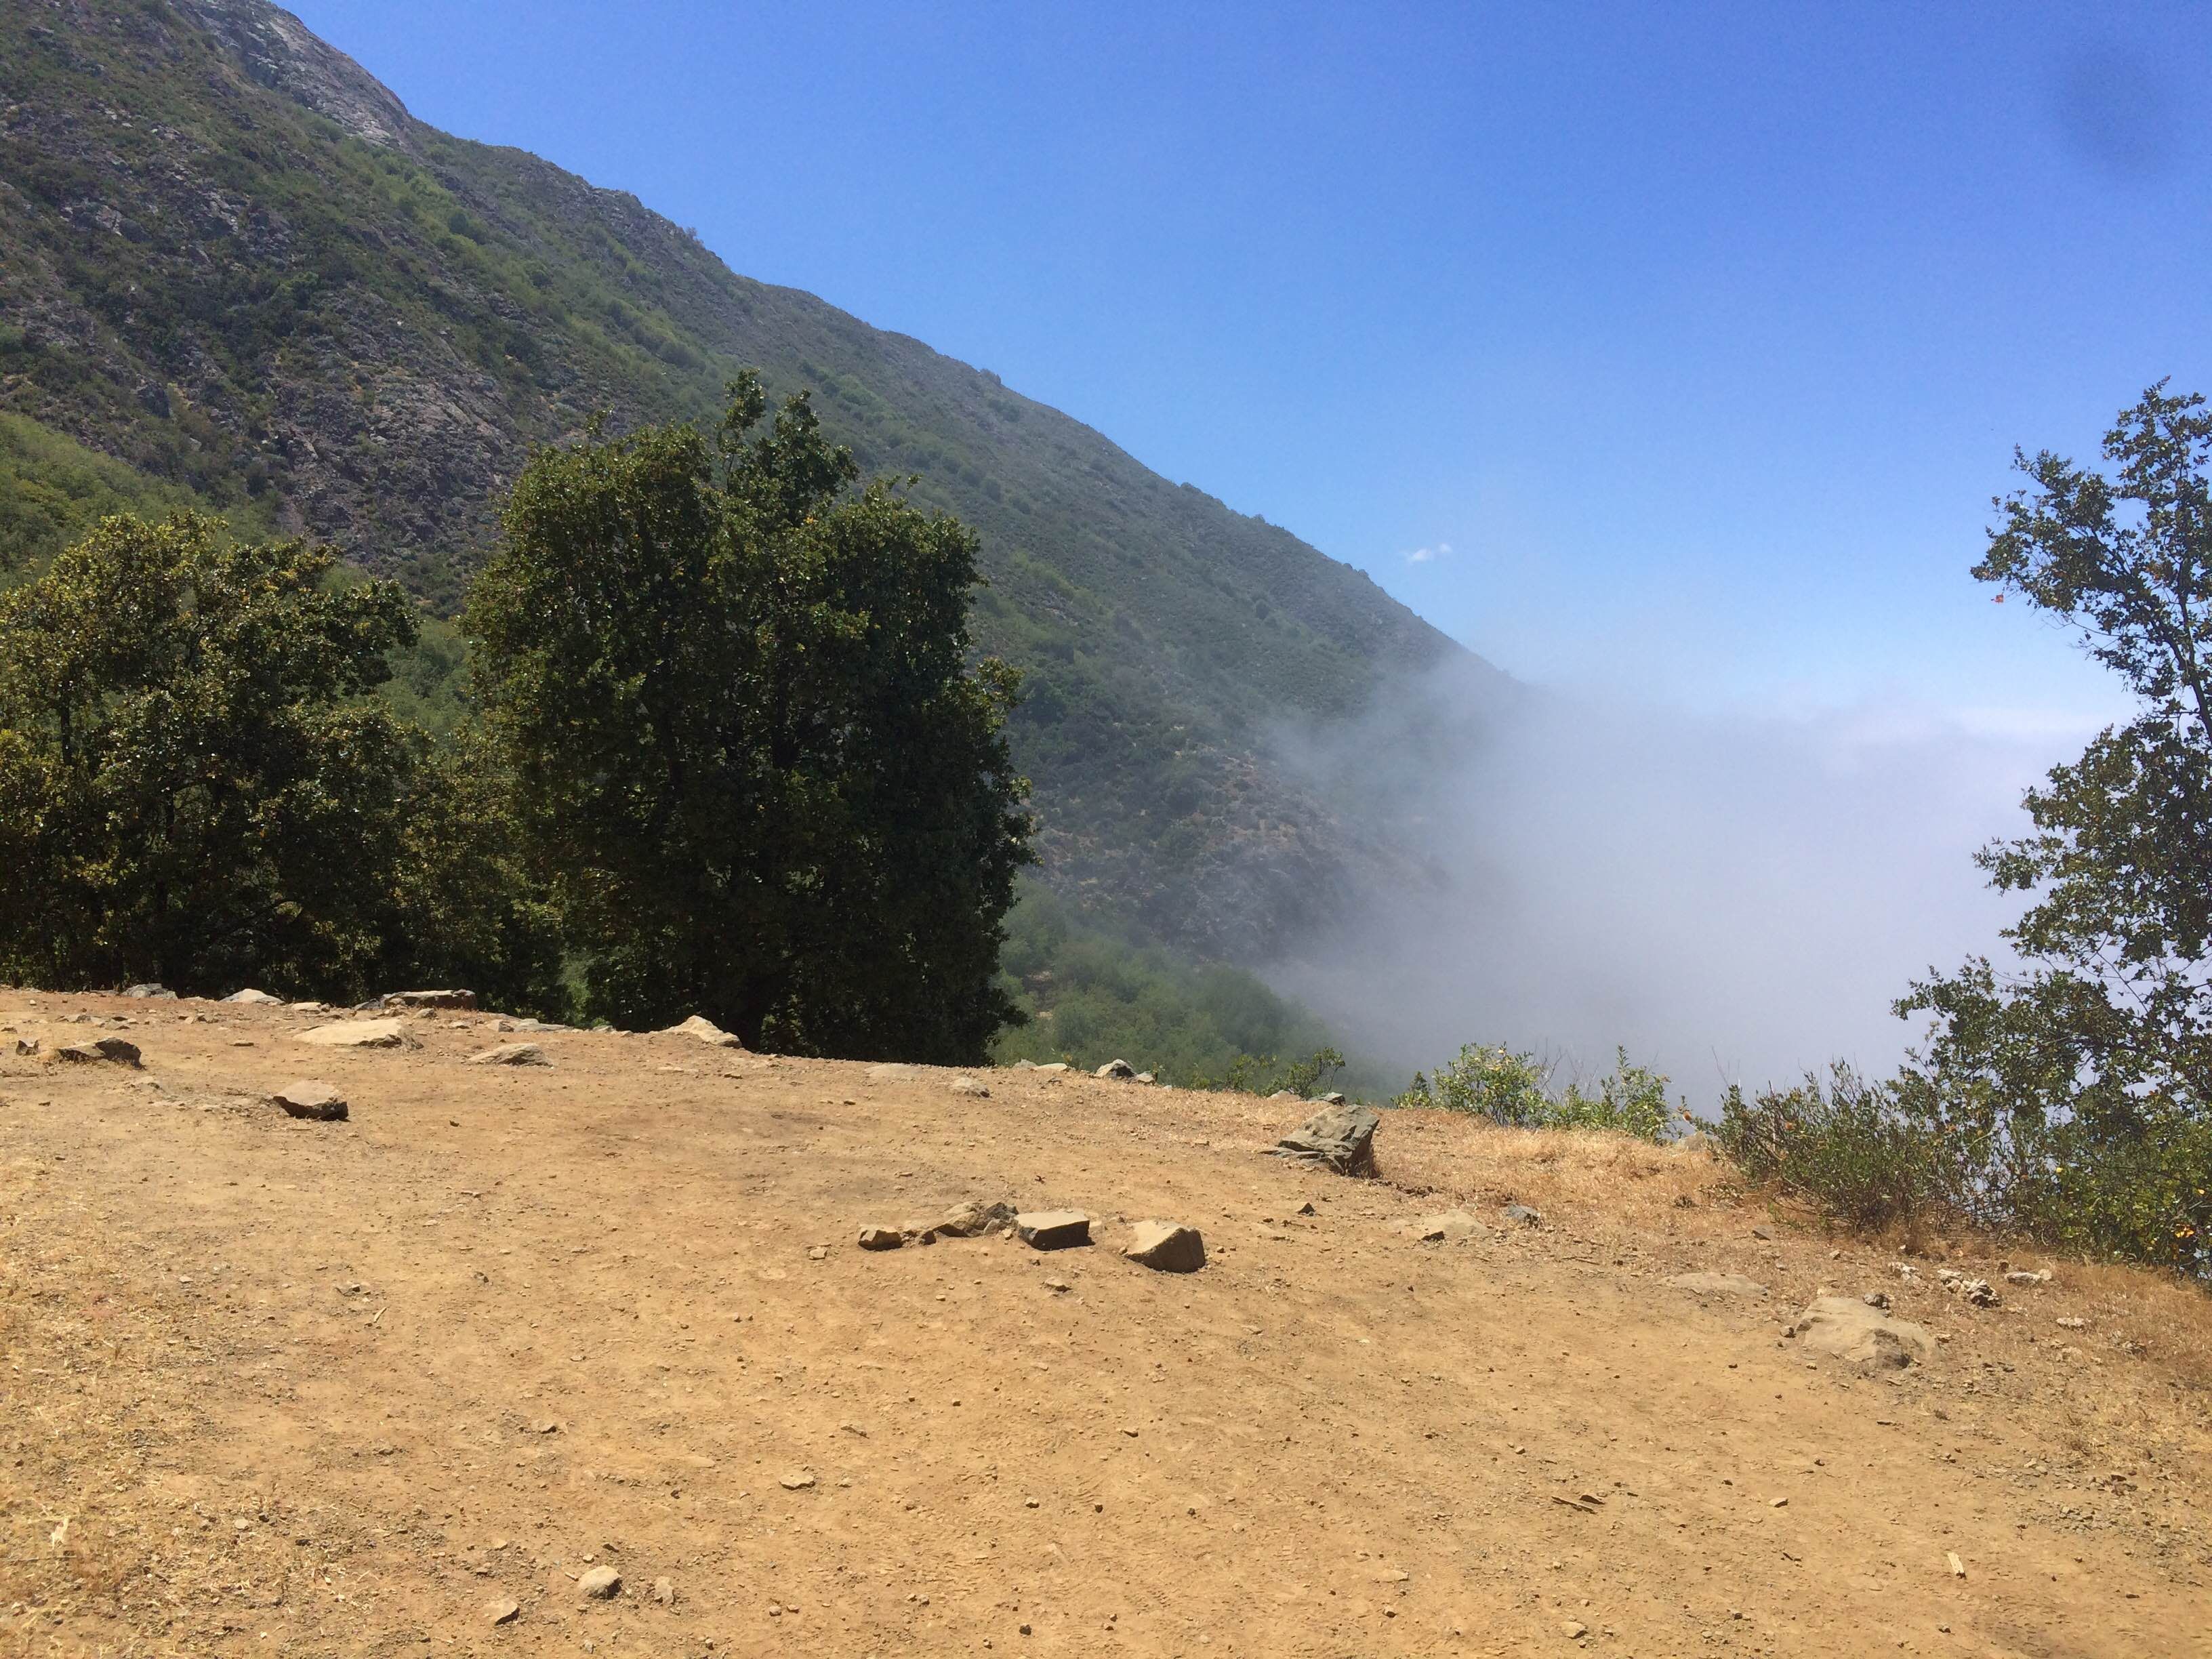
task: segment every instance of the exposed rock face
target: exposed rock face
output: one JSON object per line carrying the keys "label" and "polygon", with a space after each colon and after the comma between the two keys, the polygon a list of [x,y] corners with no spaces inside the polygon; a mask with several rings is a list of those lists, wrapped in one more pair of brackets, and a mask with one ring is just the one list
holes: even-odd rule
{"label": "exposed rock face", "polygon": [[1373,1174],[1375,1167],[1371,1144],[1381,1121],[1377,1110],[1365,1105],[1336,1105],[1318,1112],[1272,1150],[1275,1156],[1321,1164],[1345,1175]]}
{"label": "exposed rock face", "polygon": [[1201,1236],[1196,1229],[1164,1221],[1147,1220],[1133,1223],[1130,1239],[1122,1255],[1140,1265],[1162,1272],[1193,1273],[1205,1267],[1206,1255]]}
{"label": "exposed rock face", "polygon": [[1818,1296],[1790,1330],[1808,1351],[1871,1369],[1902,1368],[1927,1361],[1934,1346],[1925,1328],[1911,1322],[1897,1319],[1861,1300],[1836,1296]]}
{"label": "exposed rock face", "polygon": [[192,15],[226,44],[253,79],[332,120],[353,137],[378,146],[411,148],[410,136],[414,122],[398,98],[352,60],[320,40],[289,13],[261,0],[172,0],[179,9]]}

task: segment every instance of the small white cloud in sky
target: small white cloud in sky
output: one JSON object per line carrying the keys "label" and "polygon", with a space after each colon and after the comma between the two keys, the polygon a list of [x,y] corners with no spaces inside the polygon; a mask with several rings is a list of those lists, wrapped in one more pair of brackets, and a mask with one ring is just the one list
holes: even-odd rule
{"label": "small white cloud in sky", "polygon": [[1423,546],[1403,555],[1405,561],[1412,564],[1427,563],[1449,556],[1452,550],[1449,543],[1439,541],[1432,546]]}

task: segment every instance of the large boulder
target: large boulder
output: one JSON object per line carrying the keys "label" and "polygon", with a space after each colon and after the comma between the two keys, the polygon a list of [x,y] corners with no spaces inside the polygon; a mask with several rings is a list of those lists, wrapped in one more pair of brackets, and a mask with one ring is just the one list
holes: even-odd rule
{"label": "large boulder", "polygon": [[1819,1295],[1790,1329],[1808,1351],[1864,1367],[1902,1369],[1927,1360],[1935,1346],[1924,1327],[1897,1318],[1863,1300],[1838,1296]]}
{"label": "large boulder", "polygon": [[1379,1112],[1366,1105],[1339,1104],[1317,1112],[1271,1151],[1274,1156],[1323,1165],[1341,1174],[1357,1175],[1374,1173],[1373,1139],[1380,1122]]}
{"label": "large boulder", "polygon": [[299,1041],[317,1046],[345,1048],[392,1048],[405,1046],[407,1039],[403,1023],[395,1018],[343,1021],[316,1026],[299,1034]]}
{"label": "large boulder", "polygon": [[127,987],[122,994],[126,998],[138,1000],[176,1000],[176,994],[157,982],[144,982]]}
{"label": "large boulder", "polygon": [[251,1006],[283,1006],[282,1000],[260,990],[248,988],[237,992],[221,1000],[225,1003]]}
{"label": "large boulder", "polygon": [[1094,1076],[1102,1079],[1133,1079],[1137,1074],[1134,1067],[1124,1060],[1117,1058],[1101,1066],[1095,1070]]}

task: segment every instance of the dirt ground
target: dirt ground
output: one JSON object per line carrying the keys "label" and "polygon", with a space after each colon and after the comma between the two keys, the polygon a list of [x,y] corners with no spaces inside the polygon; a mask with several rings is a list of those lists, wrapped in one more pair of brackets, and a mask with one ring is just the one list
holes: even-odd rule
{"label": "dirt ground", "polygon": [[[0,991],[0,1653],[12,1655],[2212,1655],[2212,1298],[2146,1275],[2069,1267],[1979,1309],[1939,1288],[1933,1260],[1838,1239],[1737,1195],[1705,1151],[1505,1132],[1436,1114],[1386,1114],[1377,1181],[1344,1179],[1261,1156],[1304,1111],[1291,1103],[999,1071],[970,1098],[944,1072],[757,1058],[672,1036],[544,1035],[550,1068],[471,1067],[465,1057],[505,1038],[485,1015],[410,1017],[406,1049],[337,1051],[301,1043],[305,1012]],[[1928,1366],[1873,1376],[1808,1357],[1782,1330],[1820,1287],[1882,1291],[1940,1339]],[[1049,1255],[1000,1238],[862,1253],[860,1226],[922,1223],[968,1198],[1087,1210],[1097,1243]],[[1155,1274],[1120,1256],[1124,1223],[1155,1216],[1199,1226],[1212,1259],[1196,1275]],[[352,1103],[345,1123],[294,1122],[266,1097],[299,1077],[337,1083]],[[56,1048],[108,1034],[137,1043],[145,1067],[53,1063]],[[1664,1281],[1692,1268],[1749,1274],[1769,1297],[1698,1297]],[[1470,1237],[1425,1243],[1411,1223],[1461,1203],[1484,1220]],[[586,1600],[575,1580],[601,1565],[622,1575],[613,1600]],[[1508,1198],[1542,1211],[1538,1228],[1502,1220]]]}

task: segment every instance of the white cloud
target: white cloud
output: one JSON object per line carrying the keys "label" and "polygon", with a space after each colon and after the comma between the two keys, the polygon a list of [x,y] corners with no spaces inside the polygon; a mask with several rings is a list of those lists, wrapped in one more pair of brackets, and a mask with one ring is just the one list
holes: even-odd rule
{"label": "white cloud", "polygon": [[1431,562],[1450,555],[1453,550],[1449,543],[1441,541],[1431,546],[1424,546],[1402,555],[1406,562],[1413,564]]}

